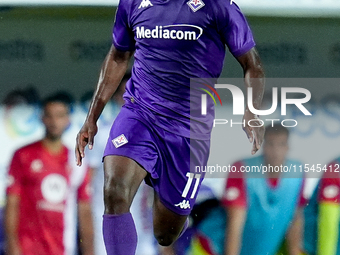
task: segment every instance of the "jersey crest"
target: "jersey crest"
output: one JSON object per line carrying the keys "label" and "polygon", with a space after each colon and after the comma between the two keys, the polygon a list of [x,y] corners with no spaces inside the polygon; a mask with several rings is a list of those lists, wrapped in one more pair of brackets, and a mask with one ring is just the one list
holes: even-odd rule
{"label": "jersey crest", "polygon": [[189,0],[187,3],[190,8],[195,12],[202,8],[205,5],[203,1],[201,0]]}
{"label": "jersey crest", "polygon": [[128,143],[128,141],[124,135],[124,134],[121,135],[112,140],[113,143],[116,148],[117,148],[127,143]]}

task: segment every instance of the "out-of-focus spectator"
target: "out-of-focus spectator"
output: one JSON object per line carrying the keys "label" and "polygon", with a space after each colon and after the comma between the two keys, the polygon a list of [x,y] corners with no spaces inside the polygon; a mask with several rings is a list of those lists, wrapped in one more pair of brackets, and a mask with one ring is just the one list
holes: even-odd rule
{"label": "out-of-focus spectator", "polygon": [[12,91],[8,94],[6,96],[2,102],[2,104],[8,107],[10,107],[22,104],[39,104],[40,102],[40,98],[38,93],[36,89],[31,85],[30,85],[25,89],[16,89]]}
{"label": "out-of-focus spectator", "polygon": [[216,204],[204,217],[198,225],[192,248],[192,254],[217,255],[265,255],[275,255],[286,238],[289,254],[294,255],[300,254],[302,241],[301,236],[303,225],[303,217],[302,210],[306,202],[303,196],[303,178],[286,178],[290,177],[302,177],[302,174],[289,175],[280,170],[264,174],[256,171],[245,173],[240,172],[247,168],[259,169],[264,166],[280,169],[285,166],[296,165],[301,165],[298,161],[287,159],[289,131],[280,125],[275,125],[266,128],[263,147],[263,155],[242,160],[234,163],[231,169],[235,169],[235,173],[230,173],[222,199],[222,204],[225,210]]}
{"label": "out-of-focus spectator", "polygon": [[8,175],[7,199],[5,213],[6,249],[7,255],[37,255],[58,255],[62,254],[74,255],[76,251],[76,232],[77,214],[79,219],[81,239],[81,246],[83,255],[93,255],[93,230],[90,200],[91,192],[89,173],[87,167],[79,168],[75,166],[74,152],[69,150],[61,141],[61,136],[69,124],[70,98],[66,93],[58,93],[46,99],[43,104],[42,121],[45,127],[45,135],[43,139],[21,148],[14,153]]}
{"label": "out-of-focus spectator", "polygon": [[321,167],[321,169],[324,173],[317,186],[304,212],[305,216],[304,241],[304,249],[306,254],[311,255],[340,255],[340,240],[339,236],[340,220],[340,180],[339,175],[340,157],[328,164],[327,168]]}
{"label": "out-of-focus spectator", "polygon": [[281,170],[283,166],[290,167],[303,165],[300,162],[286,158],[289,148],[288,143],[289,133],[287,128],[278,124],[266,128],[263,149],[263,155],[239,161],[233,164],[238,171],[243,167],[250,166],[267,166],[268,172],[264,176],[262,172],[258,173],[240,176],[235,175],[242,178],[228,178],[226,185],[226,190],[222,200],[227,212],[226,234],[225,239],[224,254],[229,255],[247,254],[260,255],[266,254],[273,255],[278,251],[280,246],[286,237],[289,255],[296,255],[300,254],[302,241],[301,236],[303,224],[303,216],[302,211],[306,201],[303,195],[303,178],[288,178],[294,176]]}
{"label": "out-of-focus spectator", "polygon": [[[36,89],[32,85],[28,85],[27,89],[17,89],[12,91],[6,95],[1,104],[6,108],[6,115],[8,115],[8,111],[11,111],[12,108],[19,105],[28,105],[26,104],[36,105],[40,103],[40,98],[38,93]],[[1,199],[0,206],[0,255],[4,254],[5,245],[4,224],[3,220],[4,208],[3,209],[4,203],[4,197],[3,195],[5,191],[5,181],[3,175],[6,171],[5,172],[6,166],[0,166],[0,170],[2,178],[1,179],[0,190],[1,196],[0,201]]]}

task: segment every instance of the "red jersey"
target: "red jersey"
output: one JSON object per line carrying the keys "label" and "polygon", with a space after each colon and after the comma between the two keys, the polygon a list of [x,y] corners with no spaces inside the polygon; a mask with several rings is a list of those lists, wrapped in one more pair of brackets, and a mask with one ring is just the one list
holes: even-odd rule
{"label": "red jersey", "polygon": [[335,160],[328,165],[327,170],[322,177],[319,184],[318,199],[319,202],[328,202],[340,204],[340,186],[339,169],[339,160]]}
{"label": "red jersey", "polygon": [[74,168],[75,162],[70,154],[71,152],[64,146],[60,153],[52,155],[43,145],[41,141],[23,147],[16,151],[12,160],[9,171],[7,193],[9,195],[16,195],[20,196],[19,213],[18,236],[23,255],[65,255],[74,254],[76,239],[76,204],[78,200],[90,201],[90,182],[89,173],[85,167],[81,168]]}

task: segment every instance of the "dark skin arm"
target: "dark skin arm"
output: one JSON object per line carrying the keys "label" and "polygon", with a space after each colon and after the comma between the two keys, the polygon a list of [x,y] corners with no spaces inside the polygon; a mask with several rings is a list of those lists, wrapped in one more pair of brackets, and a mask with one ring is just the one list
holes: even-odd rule
{"label": "dark skin arm", "polygon": [[[252,99],[254,108],[260,110],[265,87],[264,76],[265,78],[264,72],[260,58],[255,48],[252,48],[251,50],[241,56],[236,58],[242,67],[244,72],[244,76],[245,82],[246,87],[252,87],[253,91],[253,97]],[[257,115],[251,113],[247,107],[245,111],[243,119],[245,122],[245,127],[242,128],[246,133],[249,140],[253,145],[251,153],[253,155],[260,149],[263,142],[264,133],[265,129],[264,126],[260,127],[252,127],[248,125],[248,121],[251,120],[256,119],[256,121],[252,121],[251,124],[253,126],[260,126],[261,124],[259,120]]]}
{"label": "dark skin arm", "polygon": [[89,111],[84,124],[77,136],[76,143],[76,147],[75,151],[76,155],[77,165],[82,165],[82,158],[85,156],[84,151],[86,145],[89,145],[89,149],[92,149],[94,141],[94,137],[97,132],[97,125],[96,123],[106,104],[110,99],[118,87],[120,82],[126,71],[128,66],[128,63],[133,53],[134,52],[128,51],[123,52],[118,50],[112,45],[102,65],[101,69],[98,83],[91,103]]}

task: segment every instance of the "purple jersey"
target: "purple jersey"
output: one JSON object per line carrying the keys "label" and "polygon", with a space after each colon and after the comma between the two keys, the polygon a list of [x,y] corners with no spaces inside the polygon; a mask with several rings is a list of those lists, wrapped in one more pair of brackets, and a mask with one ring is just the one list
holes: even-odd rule
{"label": "purple jersey", "polygon": [[[218,78],[222,70],[226,45],[235,57],[241,56],[255,46],[252,34],[245,18],[236,4],[226,0],[121,0],[118,7],[113,32],[113,44],[120,51],[135,50],[135,60],[132,72],[132,77],[126,86],[125,100],[130,104],[143,108],[146,114],[153,116],[155,124],[170,132],[186,137],[197,139],[209,139],[211,131],[214,114],[213,110],[203,117],[198,114],[194,116],[190,111],[191,103],[190,78]],[[213,109],[213,103],[208,101],[208,108]],[[197,104],[198,109],[201,104]]]}

